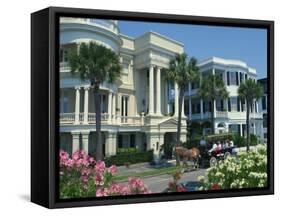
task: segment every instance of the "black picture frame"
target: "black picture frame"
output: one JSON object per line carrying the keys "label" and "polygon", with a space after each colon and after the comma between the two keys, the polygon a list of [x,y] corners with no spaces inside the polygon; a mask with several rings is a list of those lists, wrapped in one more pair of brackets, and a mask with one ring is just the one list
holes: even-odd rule
{"label": "black picture frame", "polygon": [[[245,196],[274,194],[274,21],[239,19],[211,17],[148,13],[120,11],[100,10],[56,7],[51,7],[35,12],[31,16],[31,201],[48,208],[55,208],[88,206],[153,202],[183,200],[215,198]],[[76,17],[89,17],[113,19],[141,21],[153,21],[169,23],[183,23],[201,25],[207,25],[237,27],[258,28],[263,28],[267,30],[267,58],[268,64],[267,68],[268,76],[268,132],[268,187],[264,188],[233,190],[229,191],[223,190],[180,193],[158,194],[131,196],[94,198],[63,200],[59,200],[57,195],[58,187],[58,157],[56,157],[58,150],[58,145],[54,145],[58,142],[59,112],[58,94],[59,82],[59,66],[58,62],[59,34],[58,18],[62,15]]]}

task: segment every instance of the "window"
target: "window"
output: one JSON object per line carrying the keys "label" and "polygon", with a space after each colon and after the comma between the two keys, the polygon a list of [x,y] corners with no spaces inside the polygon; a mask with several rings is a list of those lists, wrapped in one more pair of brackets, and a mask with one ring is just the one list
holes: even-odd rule
{"label": "window", "polygon": [[122,96],[122,98],[121,103],[122,101],[121,106],[121,115],[124,116],[128,116],[128,98],[129,100],[128,96]]}
{"label": "window", "polygon": [[262,99],[262,110],[266,110],[267,109],[266,102],[266,96],[263,96]]}
{"label": "window", "polygon": [[244,82],[243,81],[243,75],[240,71],[240,83]]}
{"label": "window", "polygon": [[266,128],[267,128],[267,114],[263,114],[263,127]]}
{"label": "window", "polygon": [[238,72],[235,72],[236,76],[236,85],[238,86],[239,85]]}
{"label": "window", "polygon": [[61,101],[60,108],[60,112],[63,113],[68,113],[69,111],[68,107],[69,109],[69,101],[67,97],[63,97],[59,100]]}
{"label": "window", "polygon": [[237,97],[230,97],[231,109],[233,111],[237,111]]}
{"label": "window", "polygon": [[131,134],[130,137],[130,147],[133,148],[135,147],[135,134]]}
{"label": "window", "polygon": [[227,85],[230,85],[230,72],[227,72]]}
{"label": "window", "polygon": [[235,72],[231,72],[229,73],[230,79],[230,85],[237,85],[237,78],[236,80],[237,76],[236,77],[237,73]]}
{"label": "window", "polygon": [[67,62],[67,50],[65,49],[60,49],[59,58],[60,62]]}
{"label": "window", "polygon": [[128,74],[129,70],[129,65],[124,63],[122,66],[123,66],[123,71],[122,72],[126,74]]}

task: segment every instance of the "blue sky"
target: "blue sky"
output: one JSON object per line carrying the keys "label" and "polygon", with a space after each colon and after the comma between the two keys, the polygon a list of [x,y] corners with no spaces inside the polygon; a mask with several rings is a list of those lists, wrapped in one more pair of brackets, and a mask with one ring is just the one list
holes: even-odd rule
{"label": "blue sky", "polygon": [[229,27],[199,26],[201,25],[172,24],[128,21],[119,21],[120,33],[130,36],[136,37],[148,31],[154,31],[169,37],[184,44],[185,50],[189,56],[195,56],[200,61],[208,58],[212,56],[234,59],[238,59],[246,62],[251,67],[256,68],[258,77],[257,79],[267,77],[267,35],[265,29],[261,29]]}

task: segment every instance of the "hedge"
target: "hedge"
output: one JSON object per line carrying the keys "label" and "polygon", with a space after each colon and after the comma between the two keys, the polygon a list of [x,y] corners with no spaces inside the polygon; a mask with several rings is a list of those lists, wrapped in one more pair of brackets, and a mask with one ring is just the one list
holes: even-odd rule
{"label": "hedge", "polygon": [[115,155],[105,159],[105,162],[107,166],[109,166],[114,165],[119,166],[127,164],[132,164],[144,162],[149,162],[153,161],[153,150],[148,150],[150,151],[129,152],[119,153]]}

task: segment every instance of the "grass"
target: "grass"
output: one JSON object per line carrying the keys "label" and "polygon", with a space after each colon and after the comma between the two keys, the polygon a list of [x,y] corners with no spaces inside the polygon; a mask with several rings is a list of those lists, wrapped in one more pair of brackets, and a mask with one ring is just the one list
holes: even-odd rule
{"label": "grass", "polygon": [[113,180],[118,182],[127,181],[128,179],[128,177],[137,177],[141,178],[145,177],[158,175],[171,174],[176,173],[174,172],[179,171],[184,167],[182,166],[173,166],[171,167],[160,168],[158,169],[152,170],[140,172],[137,172],[127,173],[123,175],[117,175],[113,177]]}

